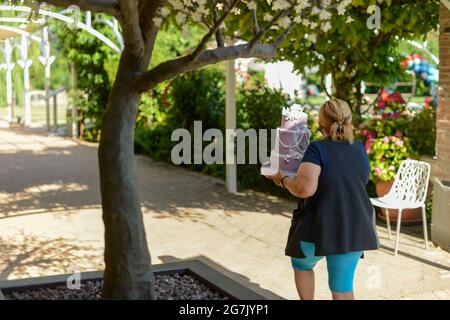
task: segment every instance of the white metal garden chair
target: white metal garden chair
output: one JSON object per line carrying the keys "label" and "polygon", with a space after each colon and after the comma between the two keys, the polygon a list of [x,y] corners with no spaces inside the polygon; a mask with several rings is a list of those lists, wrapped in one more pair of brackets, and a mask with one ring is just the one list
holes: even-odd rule
{"label": "white metal garden chair", "polygon": [[430,165],[425,162],[413,160],[404,160],[401,164],[394,181],[393,185],[388,193],[384,197],[370,199],[374,207],[386,208],[386,219],[389,239],[391,239],[391,230],[389,216],[389,209],[398,209],[395,249],[394,255],[397,255],[400,235],[401,217],[403,209],[422,208],[423,230],[426,250],[428,250],[428,240],[425,203],[426,199],[430,174]]}

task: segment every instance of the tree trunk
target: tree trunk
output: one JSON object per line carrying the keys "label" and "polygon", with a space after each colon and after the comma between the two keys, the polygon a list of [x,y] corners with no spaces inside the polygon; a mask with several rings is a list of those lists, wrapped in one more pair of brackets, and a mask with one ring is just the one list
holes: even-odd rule
{"label": "tree trunk", "polygon": [[[334,83],[336,92],[335,94],[336,98],[346,101],[349,105],[351,109],[355,116],[355,119],[359,119],[361,115],[361,106],[362,94],[360,98],[357,91],[358,90],[358,84],[354,84],[351,79],[343,78],[336,79],[334,76]],[[361,98],[361,100],[358,99]]]}
{"label": "tree trunk", "polygon": [[108,105],[103,118],[99,151],[99,162],[103,217],[105,228],[105,250],[104,254],[105,264],[103,295],[103,299],[154,299],[153,274],[151,268],[151,259],[147,244],[133,163],[134,151],[134,127],[140,99],[140,95],[131,89],[131,84],[136,77],[145,70],[145,62],[125,50],[122,54],[116,78],[109,97]]}

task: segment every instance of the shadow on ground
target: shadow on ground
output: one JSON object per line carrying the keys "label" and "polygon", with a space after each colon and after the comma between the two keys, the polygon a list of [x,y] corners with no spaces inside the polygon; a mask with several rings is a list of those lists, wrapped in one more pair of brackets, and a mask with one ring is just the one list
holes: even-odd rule
{"label": "shadow on ground", "polygon": [[102,269],[103,257],[98,255],[98,248],[94,248],[90,245],[84,244],[77,239],[62,239],[64,238],[46,239],[21,233],[13,239],[9,238],[0,238],[0,280],[8,279],[19,276],[20,278],[47,275],[71,273],[77,271],[88,271]]}
{"label": "shadow on ground", "polygon": [[1,138],[5,131],[0,129],[0,155],[1,159],[0,174],[0,219],[9,218],[26,214],[35,214],[56,211],[62,214],[75,209],[98,207],[100,203],[96,153],[96,149],[68,141],[68,145],[61,147],[53,146],[49,147],[31,136],[29,140],[22,137],[21,141],[14,143]]}
{"label": "shadow on ground", "polygon": [[[99,208],[101,203],[99,188],[97,150],[95,146],[87,145],[68,139],[62,140],[65,146],[58,146],[57,138],[45,136],[45,131],[17,129],[0,129],[0,150],[2,166],[0,168],[0,219],[24,215],[56,212],[63,215],[78,209]],[[231,195],[227,193],[223,184],[220,180],[204,176],[169,164],[153,161],[138,155],[135,162],[136,174],[140,185],[141,203],[146,214],[152,214],[160,218],[188,219],[192,221],[201,221],[204,216],[200,211],[217,209],[225,210],[226,214],[234,215],[244,211],[290,215],[291,208],[282,200],[249,190],[240,195]]]}

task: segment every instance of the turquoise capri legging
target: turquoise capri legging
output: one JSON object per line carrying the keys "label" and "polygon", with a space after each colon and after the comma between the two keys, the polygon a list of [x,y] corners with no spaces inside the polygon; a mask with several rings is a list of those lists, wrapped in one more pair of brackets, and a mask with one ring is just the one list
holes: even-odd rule
{"label": "turquoise capri legging", "polygon": [[[353,281],[356,267],[359,260],[363,253],[363,251],[353,251],[342,254],[328,255],[326,257],[328,273],[328,282],[330,290],[334,292],[353,292]],[[292,266],[295,270],[312,270],[317,263],[324,257],[322,256],[314,256],[315,248],[314,243],[301,241],[300,244],[302,250],[306,258],[291,258]]]}

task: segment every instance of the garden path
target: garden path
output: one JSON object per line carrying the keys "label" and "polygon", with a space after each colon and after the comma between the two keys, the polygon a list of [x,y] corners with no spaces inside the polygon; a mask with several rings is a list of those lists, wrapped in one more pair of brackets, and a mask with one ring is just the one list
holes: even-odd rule
{"label": "garden path", "polygon": [[[97,145],[59,137],[49,137],[36,129],[8,129],[3,127],[0,131],[0,279],[10,279],[70,272],[97,270],[103,268],[103,234],[97,166]],[[145,226],[154,263],[176,261],[180,259],[199,259],[269,298],[297,299],[289,258],[284,256],[284,247],[290,220],[290,212],[296,203],[252,191],[233,195],[227,194],[222,181],[136,155],[136,169],[140,187]],[[355,291],[358,299],[450,299],[450,254],[433,246],[426,252],[423,248],[420,227],[403,228],[399,257],[392,256],[393,241],[387,239],[385,227],[379,225],[378,230],[382,246],[381,250],[368,252],[358,267],[355,280]],[[325,261],[321,261],[317,267],[317,299],[329,299]]]}

